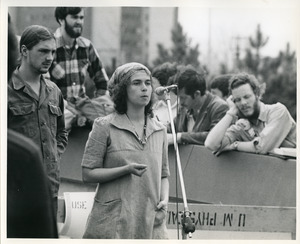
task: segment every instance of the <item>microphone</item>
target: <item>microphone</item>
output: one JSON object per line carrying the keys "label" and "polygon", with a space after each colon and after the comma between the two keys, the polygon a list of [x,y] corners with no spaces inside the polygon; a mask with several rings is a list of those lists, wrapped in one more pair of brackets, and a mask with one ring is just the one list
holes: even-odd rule
{"label": "microphone", "polygon": [[173,89],[177,88],[177,85],[174,84],[169,86],[163,87],[164,86],[158,87],[155,89],[155,93],[160,96],[164,94],[165,91],[168,92]]}

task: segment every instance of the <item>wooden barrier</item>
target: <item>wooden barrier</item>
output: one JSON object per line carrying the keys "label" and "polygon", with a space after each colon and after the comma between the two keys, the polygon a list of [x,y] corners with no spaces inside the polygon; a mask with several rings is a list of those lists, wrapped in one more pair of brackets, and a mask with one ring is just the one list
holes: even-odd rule
{"label": "wooden barrier", "polygon": [[[285,160],[272,156],[238,152],[226,152],[217,157],[204,147],[196,145],[180,145],[179,149],[187,197],[190,209],[193,213],[198,230],[220,231],[271,232],[287,232],[292,233],[292,238],[296,239],[296,160],[289,159]],[[66,192],[95,191],[96,184],[84,184],[81,180],[81,161],[89,130],[85,128],[77,129],[70,134],[68,147],[62,159],[61,170],[62,181],[60,189],[60,197]],[[175,201],[179,201],[182,197],[178,176],[176,181],[176,170],[175,154],[173,147],[169,147],[170,183],[170,200],[168,216],[168,229],[174,229],[178,225],[172,220],[176,220]],[[60,199],[58,222],[64,223],[65,219],[64,211],[64,200]],[[179,212],[184,209],[180,204]]]}
{"label": "wooden barrier", "polygon": [[[195,224],[196,230],[227,231],[234,231],[267,232],[287,232],[292,234],[296,233],[296,208],[280,207],[248,206],[234,205],[221,205],[199,204],[189,204],[189,210],[192,212],[191,217]],[[181,218],[178,216],[175,203],[170,203],[168,211],[167,222],[168,229],[177,229],[177,221],[181,223]],[[183,210],[183,205],[179,204],[179,209]]]}
{"label": "wooden barrier", "polygon": [[[212,154],[209,150],[202,146],[192,145],[188,145],[179,147],[187,198],[193,202],[232,205],[274,206],[289,207],[296,207],[296,160],[285,160],[272,156],[254,154],[250,153],[236,152],[226,152],[217,157]],[[169,162],[171,175],[170,180],[170,197],[176,197],[175,156],[174,150],[169,147]],[[181,193],[180,184],[178,184],[179,189],[179,198],[182,197]]]}
{"label": "wooden barrier", "polygon": [[[296,208],[280,207],[251,206],[231,205],[192,204],[191,204],[188,204],[191,214],[191,218],[195,224],[196,232],[203,231],[225,231],[256,232],[271,232],[290,233],[290,239],[295,239],[296,235]],[[88,216],[91,210],[94,199],[94,192],[66,192],[63,197],[59,197],[58,220],[59,232],[61,236],[66,236],[72,238],[78,239],[82,238],[83,233]],[[168,230],[175,230],[181,223],[181,215],[184,208],[182,204],[178,204],[178,209],[175,203],[169,203],[167,217],[167,226]]]}

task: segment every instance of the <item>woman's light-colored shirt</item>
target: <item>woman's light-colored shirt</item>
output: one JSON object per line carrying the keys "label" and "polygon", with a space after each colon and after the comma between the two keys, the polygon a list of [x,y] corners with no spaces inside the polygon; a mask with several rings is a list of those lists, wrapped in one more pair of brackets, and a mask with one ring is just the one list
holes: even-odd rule
{"label": "woman's light-colored shirt", "polygon": [[157,212],[156,207],[160,200],[161,188],[161,178],[169,176],[168,155],[168,147],[166,129],[163,125],[155,120],[148,117],[146,133],[147,141],[145,145],[140,142],[137,137],[133,126],[125,114],[114,113],[104,117],[96,119],[86,145],[85,151],[82,162],[82,167],[93,168],[110,168],[123,166],[132,163],[139,163],[147,165],[147,171],[140,177],[132,174],[128,174],[114,180],[98,185],[93,208],[88,220],[87,227],[83,238],[93,238],[150,239],[154,238],[161,239],[167,237],[165,222],[159,226],[153,226]]}

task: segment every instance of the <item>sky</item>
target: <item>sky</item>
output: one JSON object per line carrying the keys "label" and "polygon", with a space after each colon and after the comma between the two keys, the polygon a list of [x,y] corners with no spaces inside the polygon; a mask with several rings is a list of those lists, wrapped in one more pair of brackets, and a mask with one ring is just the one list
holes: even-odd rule
{"label": "sky", "polygon": [[[247,38],[254,35],[258,24],[260,24],[262,31],[269,39],[268,43],[262,50],[262,54],[274,57],[277,56],[279,51],[285,49],[288,41],[291,45],[292,50],[296,50],[297,42],[297,35],[299,24],[299,0],[142,0],[64,0],[64,4],[68,5],[93,6],[133,6],[166,7],[179,7],[179,14],[178,18],[183,27],[183,29],[192,40],[192,45],[199,44],[200,58],[212,62],[217,59],[226,62],[230,62],[234,53],[237,37],[240,37],[239,44],[243,51]],[[21,6],[25,4],[34,6],[61,4],[59,0],[52,0],[51,4],[46,0],[1,0],[12,5]]]}
{"label": "sky", "polygon": [[248,6],[238,5],[227,7],[183,7],[179,8],[179,13],[178,20],[182,25],[184,31],[191,40],[192,45],[199,44],[200,56],[200,61],[209,62],[213,65],[213,60],[228,62],[230,63],[235,52],[236,45],[238,40],[241,50],[241,56],[248,43],[249,36],[254,37],[258,23],[264,36],[269,38],[267,44],[262,48],[261,53],[264,56],[269,56],[274,57],[278,55],[279,51],[285,50],[287,43],[290,43],[292,51],[296,51],[297,45],[297,37],[299,25],[299,11],[292,5],[283,5],[272,5]]}

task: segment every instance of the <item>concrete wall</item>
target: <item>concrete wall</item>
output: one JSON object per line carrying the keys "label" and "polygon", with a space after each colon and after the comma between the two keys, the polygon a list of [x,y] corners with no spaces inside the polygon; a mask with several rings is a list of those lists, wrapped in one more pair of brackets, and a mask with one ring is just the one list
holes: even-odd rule
{"label": "concrete wall", "polygon": [[92,30],[91,34],[91,38],[96,46],[102,61],[105,66],[114,66],[116,62],[120,55],[120,38],[121,8],[119,7],[96,7],[98,8],[93,8],[92,13],[91,20],[92,20],[91,24]]}
{"label": "concrete wall", "polygon": [[[55,7],[11,7],[7,9],[11,16],[13,22],[16,28],[17,35],[21,35],[24,29],[29,26],[35,24],[44,26],[48,28],[54,32],[59,26],[54,16]],[[91,24],[90,18],[91,8],[85,8],[85,22],[83,30],[83,36],[89,39],[91,38]]]}
{"label": "concrete wall", "polygon": [[[176,8],[163,7],[159,8],[150,7],[142,8],[103,7],[89,7],[85,9],[85,21],[82,35],[92,41],[99,53],[99,55],[109,75],[114,71],[115,67],[127,62],[137,61],[151,66],[153,61],[157,56],[157,43],[163,44],[166,48],[170,48],[172,43],[171,38],[171,34],[176,18]],[[37,24],[45,26],[54,32],[59,26],[55,19],[54,15],[55,7],[10,7],[8,10],[11,16],[16,29],[17,35],[21,35],[24,29],[30,25]],[[140,20],[135,19],[135,15],[140,11]],[[132,32],[124,31],[124,27],[128,28]],[[126,19],[123,14],[126,9]],[[136,31],[136,35],[132,34]]]}
{"label": "concrete wall", "polygon": [[165,48],[171,48],[172,46],[172,37],[171,30],[173,29],[176,19],[176,8],[170,8],[164,7],[166,8],[160,7],[162,8],[150,8],[149,21],[149,57],[148,61],[152,64],[153,60],[157,57],[158,52],[157,45],[159,43],[163,44]]}

